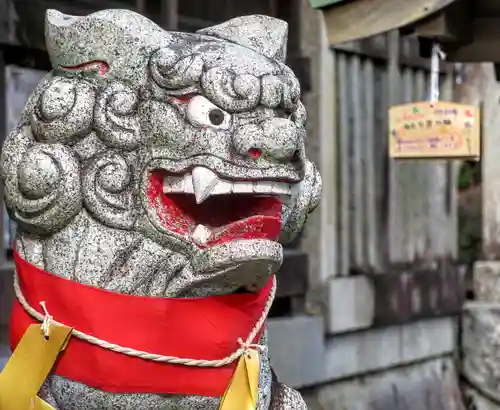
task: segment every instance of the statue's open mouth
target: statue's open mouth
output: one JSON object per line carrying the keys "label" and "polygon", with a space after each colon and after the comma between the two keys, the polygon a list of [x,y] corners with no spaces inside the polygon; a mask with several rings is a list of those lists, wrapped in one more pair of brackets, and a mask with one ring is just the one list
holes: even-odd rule
{"label": "statue's open mouth", "polygon": [[162,224],[170,231],[189,238],[200,247],[207,247],[239,239],[259,239],[278,240],[282,227],[282,218],[283,202],[291,196],[292,188],[290,183],[284,182],[259,180],[255,181],[243,181],[223,179],[207,168],[198,166],[184,174],[173,174],[163,170],[155,170],[150,173],[148,194],[150,203],[155,210]]}

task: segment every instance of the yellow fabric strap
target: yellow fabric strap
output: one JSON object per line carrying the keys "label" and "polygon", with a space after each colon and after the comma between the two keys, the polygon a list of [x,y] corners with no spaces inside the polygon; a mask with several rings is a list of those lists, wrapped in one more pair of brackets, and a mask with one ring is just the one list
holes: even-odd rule
{"label": "yellow fabric strap", "polygon": [[[53,325],[50,328],[49,338],[45,339],[43,331],[40,325],[31,325],[26,332],[0,375],[0,410],[55,410],[50,405],[37,396],[40,389],[57,359],[60,352],[64,350],[71,336],[71,328]],[[239,360],[233,377],[222,399],[219,410],[256,410],[258,395],[258,388],[260,365],[259,352],[250,348]]]}
{"label": "yellow fabric strap", "polygon": [[0,410],[54,410],[52,406],[40,399],[37,395],[57,359],[60,352],[64,350],[71,336],[71,328],[53,325],[50,326],[48,339],[45,338],[41,325],[30,325],[0,375]]}
{"label": "yellow fabric strap", "polygon": [[219,410],[256,410],[257,405],[260,362],[259,352],[250,348],[239,360],[233,377],[222,399]]}

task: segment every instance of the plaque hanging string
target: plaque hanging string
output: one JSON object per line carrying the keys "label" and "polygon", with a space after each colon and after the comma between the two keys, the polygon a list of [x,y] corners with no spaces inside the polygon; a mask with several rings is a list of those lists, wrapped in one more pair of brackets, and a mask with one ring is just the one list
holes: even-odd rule
{"label": "plaque hanging string", "polygon": [[430,85],[430,93],[429,98],[431,105],[435,103],[439,100],[439,96],[440,92],[439,87],[440,65],[440,61],[445,59],[445,54],[438,43],[434,43],[432,47],[431,62]]}

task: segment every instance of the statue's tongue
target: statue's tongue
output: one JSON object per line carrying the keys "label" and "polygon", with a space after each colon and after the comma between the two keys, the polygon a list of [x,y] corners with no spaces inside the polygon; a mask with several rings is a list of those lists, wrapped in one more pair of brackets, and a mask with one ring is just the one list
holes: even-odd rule
{"label": "statue's tongue", "polygon": [[155,209],[163,224],[174,233],[190,237],[198,245],[202,247],[210,246],[239,239],[262,239],[277,240],[281,231],[282,205],[280,199],[273,197],[261,197],[250,194],[242,194],[222,195],[210,197],[200,204],[196,204],[195,196],[187,194],[163,194],[161,182],[152,177],[150,181],[149,197],[150,203]]}

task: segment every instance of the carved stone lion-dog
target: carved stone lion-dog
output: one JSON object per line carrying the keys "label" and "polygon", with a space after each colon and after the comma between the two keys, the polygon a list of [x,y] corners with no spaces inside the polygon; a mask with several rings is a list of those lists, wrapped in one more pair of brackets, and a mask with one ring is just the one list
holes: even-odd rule
{"label": "carved stone lion-dog", "polygon": [[[1,161],[6,206],[17,227],[16,250],[24,260],[56,276],[118,294],[162,298],[198,298],[256,292],[267,284],[282,262],[282,245],[296,236],[320,200],[321,177],[305,155],[306,112],[301,100],[299,81],[285,62],[288,24],[278,19],[259,15],[241,17],[192,33],[167,32],[142,15],[126,10],[104,10],[80,18],[49,9],[46,16],[46,42],[53,68],[32,94],[18,124],[5,141]],[[218,409],[220,396],[107,392],[56,374],[50,375],[39,395],[57,410],[147,409]],[[299,393],[277,382],[272,372],[267,352],[261,354],[257,409],[307,409]],[[265,329],[258,344],[267,346]]]}

